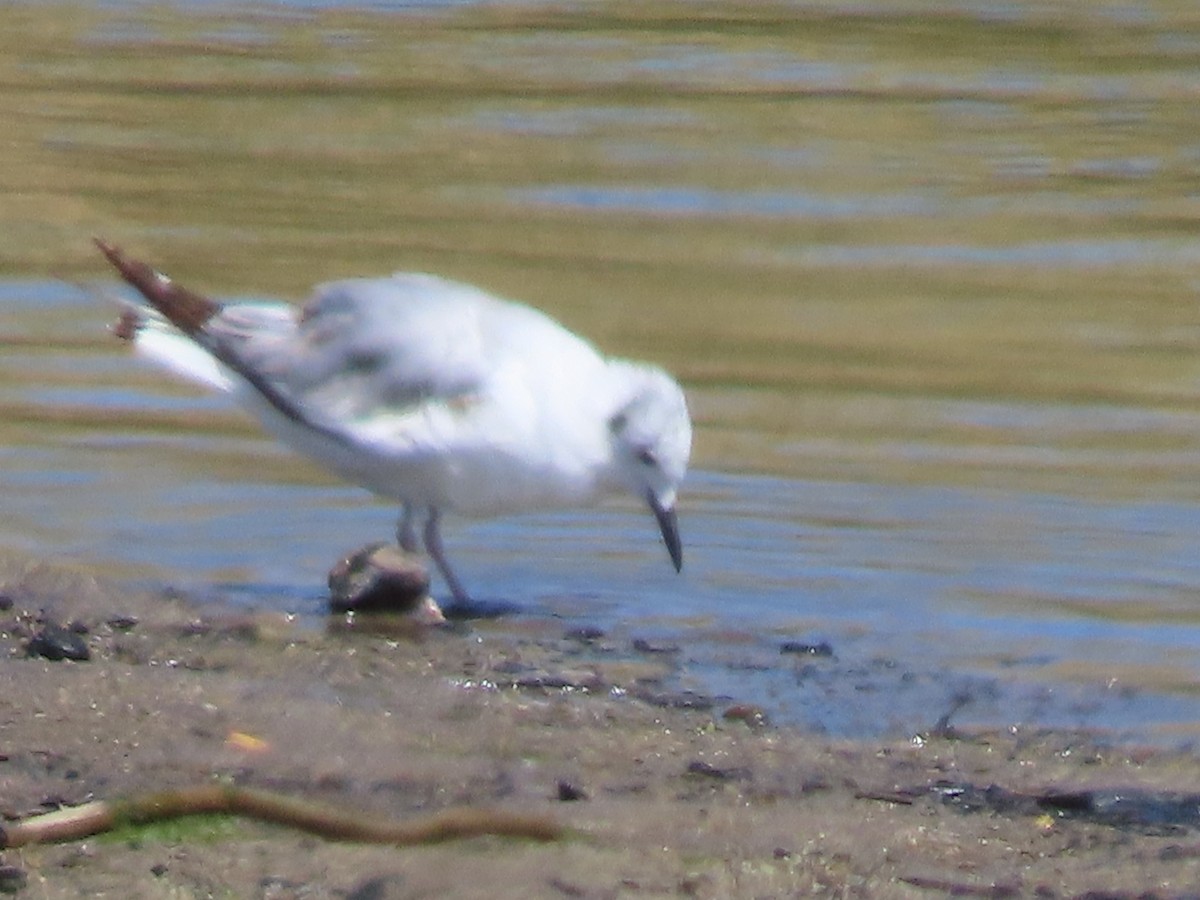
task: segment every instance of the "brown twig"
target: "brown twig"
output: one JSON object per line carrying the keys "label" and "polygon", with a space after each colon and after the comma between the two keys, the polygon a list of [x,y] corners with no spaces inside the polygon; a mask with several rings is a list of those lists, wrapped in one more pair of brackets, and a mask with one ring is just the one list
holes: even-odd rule
{"label": "brown twig", "polygon": [[854,792],[854,798],[877,801],[901,805],[913,805],[916,796],[911,790],[884,790],[862,790]]}
{"label": "brown twig", "polygon": [[208,785],[137,795],[117,801],[98,801],[34,816],[0,828],[0,849],[17,848],[28,844],[76,840],[115,829],[122,825],[137,825],[194,814],[217,813],[240,815],[316,834],[327,839],[406,846],[488,835],[547,841],[563,838],[565,829],[547,817],[468,807],[437,812],[405,822],[365,817],[358,812],[347,812],[262,790],[223,785]]}
{"label": "brown twig", "polygon": [[974,884],[946,879],[918,876],[900,876],[898,881],[925,890],[936,891],[947,896],[962,897],[1004,898],[1020,896],[1022,892],[1019,884],[999,882],[990,884]]}

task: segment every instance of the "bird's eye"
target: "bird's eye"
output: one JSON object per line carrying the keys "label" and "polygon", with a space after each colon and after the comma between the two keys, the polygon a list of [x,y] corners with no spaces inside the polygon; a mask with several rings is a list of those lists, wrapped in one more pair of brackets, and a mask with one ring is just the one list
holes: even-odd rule
{"label": "bird's eye", "polygon": [[637,453],[637,459],[646,466],[657,466],[658,462],[658,459],[655,453],[649,448],[642,448]]}

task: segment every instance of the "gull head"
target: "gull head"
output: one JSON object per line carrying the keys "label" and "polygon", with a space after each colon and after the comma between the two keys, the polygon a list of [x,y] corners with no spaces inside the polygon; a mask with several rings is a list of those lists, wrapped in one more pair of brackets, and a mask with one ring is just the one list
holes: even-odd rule
{"label": "gull head", "polygon": [[609,368],[619,378],[618,405],[608,419],[608,427],[616,469],[622,482],[649,505],[657,521],[673,564],[678,572],[682,565],[682,549],[675,508],[677,492],[686,470],[690,454],[692,431],[685,398],[681,388],[667,373],[655,367],[640,364],[612,361]]}

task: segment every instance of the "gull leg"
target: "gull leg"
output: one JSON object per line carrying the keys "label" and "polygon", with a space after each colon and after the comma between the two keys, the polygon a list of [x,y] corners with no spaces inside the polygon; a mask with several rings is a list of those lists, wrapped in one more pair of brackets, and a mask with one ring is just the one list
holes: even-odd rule
{"label": "gull leg", "polygon": [[471,599],[451,568],[445,555],[439,531],[440,513],[436,508],[431,508],[424,530],[424,542],[426,551],[437,565],[453,595],[456,604],[468,607],[471,603]]}
{"label": "gull leg", "polygon": [[397,525],[396,535],[399,546],[407,553],[418,553],[419,545],[414,523],[414,512],[411,504],[405,503],[402,508],[402,513]]}

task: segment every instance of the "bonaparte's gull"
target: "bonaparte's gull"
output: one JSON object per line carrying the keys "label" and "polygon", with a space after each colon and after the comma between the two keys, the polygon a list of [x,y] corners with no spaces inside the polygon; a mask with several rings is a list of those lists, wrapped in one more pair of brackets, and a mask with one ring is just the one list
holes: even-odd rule
{"label": "bonaparte's gull", "polygon": [[99,238],[97,247],[151,306],[128,308],[116,330],[147,358],[192,381],[232,395],[282,441],[349,480],[403,504],[396,537],[406,551],[418,549],[414,518],[425,515],[423,542],[458,603],[469,603],[469,596],[447,562],[438,528],[443,511],[480,516],[588,504],[616,491],[631,491],[650,505],[676,571],[683,563],[674,502],[690,455],[691,426],[683,391],[665,371],[652,365],[602,357],[592,345],[530,307],[496,298],[474,287],[425,274],[398,273],[390,277],[346,280],[321,285],[301,310],[286,304],[221,304],[186,289]]}

